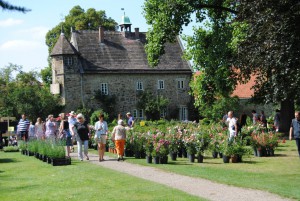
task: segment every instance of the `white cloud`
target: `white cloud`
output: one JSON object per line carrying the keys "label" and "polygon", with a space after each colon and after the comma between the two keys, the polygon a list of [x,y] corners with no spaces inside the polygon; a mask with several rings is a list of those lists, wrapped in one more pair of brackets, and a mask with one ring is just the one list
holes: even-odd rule
{"label": "white cloud", "polygon": [[6,27],[22,24],[23,22],[23,20],[16,19],[10,18],[4,20],[0,20],[0,27]]}
{"label": "white cloud", "polygon": [[4,43],[0,45],[0,52],[3,51],[17,51],[17,52],[21,50],[22,51],[32,50],[38,48],[40,48],[46,46],[42,44],[38,41],[19,40],[10,40],[12,41],[7,41]]}
{"label": "white cloud", "polygon": [[5,43],[1,44],[0,45],[0,68],[6,66],[10,63],[11,63],[23,66],[23,70],[25,71],[34,70],[39,70],[47,65],[48,48],[45,44],[38,41],[30,40],[12,40],[10,41],[6,41]]}
{"label": "white cloud", "polygon": [[26,35],[27,37],[31,37],[31,38],[39,40],[43,40],[44,43],[46,34],[49,30],[49,28],[40,26],[41,27],[34,27],[29,29],[25,29],[17,31],[17,34]]}

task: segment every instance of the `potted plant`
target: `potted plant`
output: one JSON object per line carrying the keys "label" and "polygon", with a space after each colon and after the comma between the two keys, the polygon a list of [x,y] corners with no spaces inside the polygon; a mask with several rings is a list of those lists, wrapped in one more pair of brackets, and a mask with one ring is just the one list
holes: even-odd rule
{"label": "potted plant", "polygon": [[66,158],[65,155],[65,148],[63,142],[59,141],[55,141],[57,142],[53,142],[53,144],[51,146],[51,151],[49,152],[51,159],[51,163],[53,166],[66,165],[70,165],[71,163],[71,158]]}
{"label": "potted plant", "polygon": [[195,134],[192,134],[185,136],[184,141],[187,152],[190,162],[194,162],[195,156],[196,152],[197,154],[196,143],[196,136]]}
{"label": "potted plant", "polygon": [[27,146],[26,142],[25,142],[21,140],[18,141],[18,146],[20,150],[23,155],[26,155]]}
{"label": "potted plant", "polygon": [[[169,146],[169,141],[165,139],[162,137],[160,137],[158,141],[154,141],[153,144],[153,150],[152,155],[153,153],[153,157],[157,157],[159,158],[159,163],[162,164],[166,164],[168,162]],[[157,158],[155,158],[156,161]]]}
{"label": "potted plant", "polygon": [[169,150],[170,156],[172,161],[175,161],[177,157],[178,152],[180,144],[179,139],[178,133],[174,132],[171,132],[171,129],[170,132],[170,133],[166,135],[166,139],[170,142],[169,145]]}
{"label": "potted plant", "polygon": [[145,151],[146,155],[146,159],[147,163],[152,163],[152,155],[153,149],[154,149],[152,136],[148,135],[147,137],[146,135],[144,146]]}
{"label": "potted plant", "polygon": [[231,159],[233,163],[242,162],[242,156],[249,153],[250,151],[250,150],[246,148],[246,140],[244,140],[240,137],[237,137],[233,140],[235,141],[230,141],[228,145],[231,151]]}
{"label": "potted plant", "polygon": [[205,150],[207,150],[210,144],[210,139],[209,135],[207,131],[199,131],[196,135],[196,157],[198,161],[198,163],[203,163],[204,153]]}
{"label": "potted plant", "polygon": [[31,140],[33,141],[29,141],[27,144],[27,155],[29,156],[33,156],[37,149],[37,145],[35,140]]}

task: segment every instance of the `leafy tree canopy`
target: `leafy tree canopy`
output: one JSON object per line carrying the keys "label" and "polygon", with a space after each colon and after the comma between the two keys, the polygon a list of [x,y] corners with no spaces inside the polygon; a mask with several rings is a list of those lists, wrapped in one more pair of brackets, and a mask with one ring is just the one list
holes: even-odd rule
{"label": "leafy tree canopy", "polygon": [[17,11],[25,13],[31,11],[31,10],[24,7],[19,6],[15,6],[11,4],[6,1],[0,0],[0,6],[2,9],[2,10]]}
{"label": "leafy tree canopy", "polygon": [[[22,72],[22,66],[18,66],[13,64],[11,64],[4,68],[0,69],[0,90],[1,94],[0,101],[0,116],[12,116],[19,117],[21,113],[26,113],[30,119],[30,120],[35,121],[39,117],[45,118],[48,114],[53,114],[57,115],[62,109],[62,107],[60,104],[60,100],[58,96],[53,96],[50,92],[49,87],[42,85],[39,81],[39,74],[35,72],[27,72],[29,73]],[[13,73],[18,73],[14,78]]]}
{"label": "leafy tree canopy", "polygon": [[[196,1],[172,0],[147,0],[144,5],[145,15],[148,24],[152,25],[147,36],[148,42],[146,49],[150,65],[155,66],[159,63],[159,56],[164,54],[164,43],[174,41],[176,35],[181,33],[183,25],[187,25],[191,20],[191,14],[196,13],[196,22],[209,21],[204,28],[195,27],[193,37],[188,38],[187,58],[195,61],[195,68],[203,72],[200,82],[200,92],[193,91],[194,95],[198,95],[201,102],[213,103],[219,95],[223,95],[233,89],[236,79],[244,83],[254,74],[256,75],[255,96],[260,103],[281,101],[281,107],[293,107],[293,100],[299,100],[300,94],[299,88],[300,80],[299,62],[300,50],[300,7],[299,0],[238,0],[200,0]],[[283,114],[283,118],[288,122],[291,116]],[[223,91],[218,82],[224,83]],[[229,66],[234,66],[239,69],[234,69]],[[216,77],[211,73],[215,71]]]}
{"label": "leafy tree canopy", "polygon": [[51,52],[55,44],[58,39],[62,29],[67,38],[70,38],[71,27],[76,29],[77,30],[98,30],[99,26],[103,27],[107,30],[115,30],[115,28],[117,24],[113,19],[109,17],[110,18],[107,17],[105,11],[101,10],[97,11],[93,8],[90,8],[86,11],[78,5],[79,6],[75,6],[69,11],[69,15],[65,16],[64,22],[61,22],[48,32],[46,36],[46,45],[47,43],[49,53]]}
{"label": "leafy tree canopy", "polygon": [[237,22],[246,23],[247,27],[244,31],[244,37],[241,39],[237,49],[238,57],[236,64],[240,67],[241,77],[249,77],[251,72],[256,74],[255,96],[259,102],[279,102],[286,99],[291,99],[295,100],[300,98],[300,91],[298,90],[300,85],[300,27],[299,23],[300,19],[300,5],[299,0],[280,0],[270,1],[258,0],[254,1],[246,0],[241,0],[239,7],[239,14],[237,18]]}

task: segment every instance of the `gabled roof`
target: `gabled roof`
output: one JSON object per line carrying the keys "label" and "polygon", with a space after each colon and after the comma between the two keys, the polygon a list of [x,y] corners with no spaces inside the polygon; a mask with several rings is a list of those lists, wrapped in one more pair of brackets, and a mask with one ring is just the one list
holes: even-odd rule
{"label": "gabled roof", "polygon": [[104,39],[102,43],[99,42],[99,31],[89,31],[79,31],[73,32],[71,41],[72,41],[80,56],[81,64],[85,72],[104,73],[102,72],[120,71],[136,73],[147,72],[161,72],[166,71],[192,73],[191,69],[187,61],[182,59],[183,51],[180,45],[179,39],[173,44],[168,43],[165,47],[165,54],[161,58],[160,64],[156,67],[152,68],[148,65],[146,52],[145,52],[144,48],[146,41],[145,33],[139,33],[139,37],[135,39],[135,33],[125,32],[120,32],[108,31],[104,32]]}
{"label": "gabled roof", "polygon": [[77,54],[76,50],[73,46],[67,39],[63,33],[62,33],[59,38],[54,47],[50,55],[50,56],[67,55]]}

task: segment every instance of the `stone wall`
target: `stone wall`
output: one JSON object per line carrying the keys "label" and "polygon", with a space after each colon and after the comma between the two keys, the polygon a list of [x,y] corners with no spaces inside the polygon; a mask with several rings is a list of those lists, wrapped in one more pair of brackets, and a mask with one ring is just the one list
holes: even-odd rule
{"label": "stone wall", "polygon": [[[96,90],[100,90],[101,83],[108,83],[108,95],[116,95],[117,99],[115,108],[116,114],[120,113],[124,115],[127,111],[133,112],[136,107],[138,100],[137,96],[140,90],[136,90],[137,81],[142,82],[144,91],[148,90],[152,92],[154,96],[161,95],[169,99],[168,111],[176,109],[180,106],[187,106],[190,100],[190,95],[188,94],[191,75],[187,74],[110,74],[83,74],[82,79],[82,87],[83,95],[81,95],[81,80],[80,73],[68,72],[64,77],[65,82],[63,86],[65,97],[66,111],[76,110],[81,104],[83,100],[86,107],[97,109],[101,107],[100,103],[93,99]],[[184,89],[178,89],[177,87],[177,79],[184,79]],[[158,80],[164,80],[164,89],[158,89]]]}

